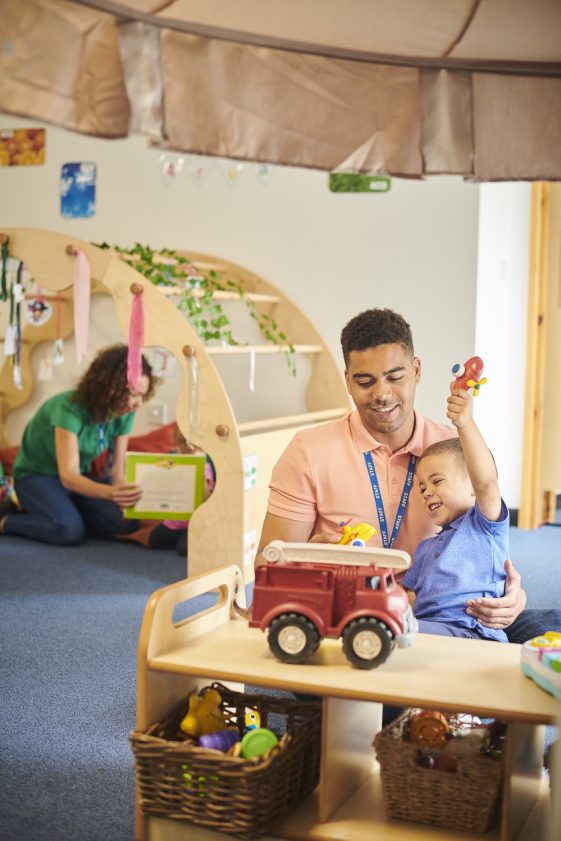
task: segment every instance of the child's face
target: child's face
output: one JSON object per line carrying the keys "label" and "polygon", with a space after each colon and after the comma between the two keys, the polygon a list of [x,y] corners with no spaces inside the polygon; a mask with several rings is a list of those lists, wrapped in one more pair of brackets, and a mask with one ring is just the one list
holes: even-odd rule
{"label": "child's face", "polygon": [[423,498],[427,514],[436,525],[445,525],[463,514],[472,507],[475,501],[475,497],[467,471],[457,460],[453,455],[445,453],[437,455],[432,455],[422,459],[417,468],[417,474],[419,482],[419,489]]}

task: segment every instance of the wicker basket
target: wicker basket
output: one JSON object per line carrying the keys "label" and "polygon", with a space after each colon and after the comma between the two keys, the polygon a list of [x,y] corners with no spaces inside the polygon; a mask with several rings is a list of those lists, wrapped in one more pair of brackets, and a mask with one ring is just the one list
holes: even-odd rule
{"label": "wicker basket", "polygon": [[146,814],[181,820],[247,838],[263,834],[298,802],[315,788],[319,780],[321,707],[319,701],[300,702],[268,695],[252,695],[235,692],[218,683],[212,683],[222,697],[222,708],[228,727],[235,726],[243,733],[246,706],[259,709],[261,726],[274,730],[279,736],[279,745],[264,756],[250,760],[209,751],[183,741],[179,725],[187,710],[186,700],[176,706],[162,722],[155,723],[144,732],[135,731],[130,736],[135,762],[136,777],[141,809]]}
{"label": "wicker basket", "polygon": [[457,767],[455,772],[419,766],[418,761],[421,755],[435,758],[444,751],[423,749],[408,740],[408,726],[411,715],[419,710],[409,709],[378,733],[374,740],[374,747],[380,766],[384,804],[389,817],[450,828],[481,833],[489,829],[495,818],[501,788],[502,774],[502,762],[481,754],[456,757]]}

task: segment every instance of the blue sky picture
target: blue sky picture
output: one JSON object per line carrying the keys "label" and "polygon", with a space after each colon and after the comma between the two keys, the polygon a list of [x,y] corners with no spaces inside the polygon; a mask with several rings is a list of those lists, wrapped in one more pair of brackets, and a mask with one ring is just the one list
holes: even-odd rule
{"label": "blue sky picture", "polygon": [[96,164],[92,162],[66,163],[61,169],[60,191],[61,195],[61,216],[68,218],[87,218],[95,215],[96,175]]}

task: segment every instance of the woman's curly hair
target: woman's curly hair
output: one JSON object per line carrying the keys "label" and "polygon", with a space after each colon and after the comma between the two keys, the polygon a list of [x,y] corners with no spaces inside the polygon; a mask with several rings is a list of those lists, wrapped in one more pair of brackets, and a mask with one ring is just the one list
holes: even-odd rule
{"label": "woman's curly hair", "polygon": [[[73,399],[88,409],[93,422],[102,423],[127,412],[128,399],[130,395],[127,382],[127,369],[128,347],[122,343],[100,350],[78,383]],[[149,385],[147,392],[142,398],[145,402],[153,396],[157,382],[150,365],[144,356],[142,356],[142,374],[148,377]]]}

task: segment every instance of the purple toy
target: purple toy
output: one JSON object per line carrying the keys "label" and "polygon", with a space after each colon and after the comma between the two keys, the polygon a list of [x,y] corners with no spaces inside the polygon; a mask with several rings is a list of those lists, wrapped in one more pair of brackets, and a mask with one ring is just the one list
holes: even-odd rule
{"label": "purple toy", "polygon": [[232,745],[240,740],[240,736],[235,730],[224,730],[200,736],[198,740],[198,745],[201,747],[227,752]]}

